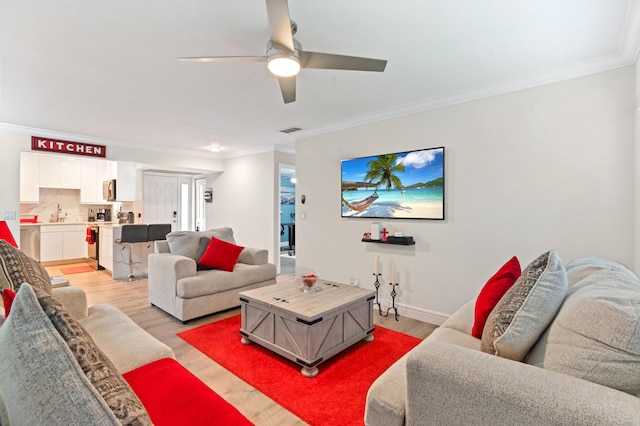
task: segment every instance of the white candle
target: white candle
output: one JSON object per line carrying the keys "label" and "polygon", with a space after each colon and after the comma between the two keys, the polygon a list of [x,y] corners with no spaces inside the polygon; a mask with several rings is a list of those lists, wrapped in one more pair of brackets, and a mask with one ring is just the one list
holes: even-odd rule
{"label": "white candle", "polygon": [[374,269],[376,274],[380,273],[379,272],[379,256],[376,255],[375,257],[374,264]]}
{"label": "white candle", "polygon": [[392,283],[396,283],[396,267],[394,264],[392,267]]}

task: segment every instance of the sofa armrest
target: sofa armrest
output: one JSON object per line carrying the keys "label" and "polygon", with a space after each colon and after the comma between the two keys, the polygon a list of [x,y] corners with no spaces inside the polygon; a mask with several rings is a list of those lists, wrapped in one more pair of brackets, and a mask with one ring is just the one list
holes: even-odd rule
{"label": "sofa armrest", "polygon": [[177,281],[183,278],[196,276],[197,270],[195,261],[189,257],[168,253],[151,253],[148,257],[148,295],[151,303],[168,312],[173,314],[176,294]]}
{"label": "sofa armrest", "polygon": [[573,425],[596,424],[619,425],[640,424],[640,399],[629,394],[583,380],[443,342],[433,341],[417,347],[409,353],[407,360],[407,425],[473,424],[477,425],[514,424]]}
{"label": "sofa armrest", "polygon": [[85,318],[88,316],[88,309],[86,295],[84,291],[79,287],[67,286],[63,287],[53,288],[53,295],[71,314],[77,320]]}
{"label": "sofa armrest", "polygon": [[245,247],[242,251],[238,259],[239,264],[240,263],[252,265],[260,265],[268,263],[268,250],[264,249],[259,249],[255,248]]}

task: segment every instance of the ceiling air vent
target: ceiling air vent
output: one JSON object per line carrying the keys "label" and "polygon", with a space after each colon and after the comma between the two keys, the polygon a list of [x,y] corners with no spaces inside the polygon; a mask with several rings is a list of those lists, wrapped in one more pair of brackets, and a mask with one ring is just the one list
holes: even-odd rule
{"label": "ceiling air vent", "polygon": [[280,130],[280,132],[287,134],[299,131],[303,130],[302,129],[297,127],[291,127],[291,128]]}

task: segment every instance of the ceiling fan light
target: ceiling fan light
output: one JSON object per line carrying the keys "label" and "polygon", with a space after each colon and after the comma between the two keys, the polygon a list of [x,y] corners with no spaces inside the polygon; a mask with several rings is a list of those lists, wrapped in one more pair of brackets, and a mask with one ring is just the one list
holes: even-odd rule
{"label": "ceiling fan light", "polygon": [[267,64],[269,71],[273,74],[279,77],[290,77],[294,76],[298,74],[301,68],[300,63],[295,57],[285,56],[280,56],[269,59]]}

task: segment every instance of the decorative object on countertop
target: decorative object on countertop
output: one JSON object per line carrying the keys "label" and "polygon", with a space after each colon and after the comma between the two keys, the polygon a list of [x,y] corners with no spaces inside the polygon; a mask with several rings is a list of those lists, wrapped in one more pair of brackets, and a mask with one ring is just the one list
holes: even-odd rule
{"label": "decorative object on countertop", "polygon": [[381,232],[381,237],[382,235],[381,241],[386,242],[387,240],[387,236],[389,233],[389,232],[386,227],[384,228],[383,228]]}
{"label": "decorative object on countertop", "polygon": [[362,239],[365,240],[371,240],[371,233],[369,232],[365,232],[363,235]]}
{"label": "decorative object on countertop", "polygon": [[34,215],[30,217],[21,217],[20,219],[20,223],[37,223],[38,221],[38,215]]}

